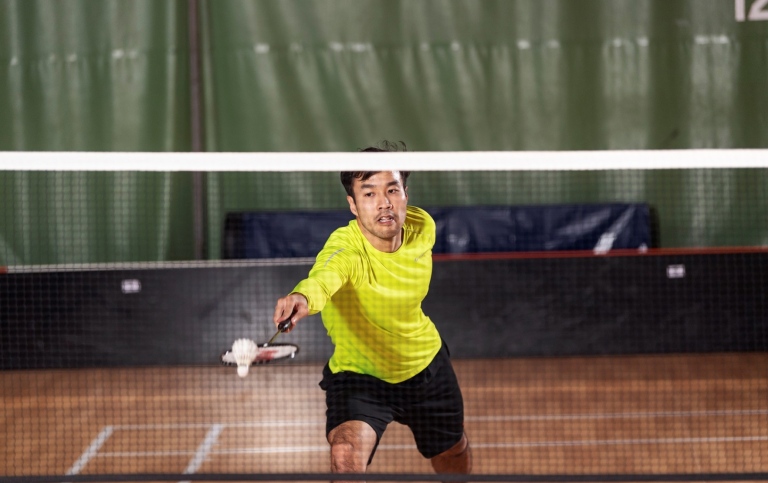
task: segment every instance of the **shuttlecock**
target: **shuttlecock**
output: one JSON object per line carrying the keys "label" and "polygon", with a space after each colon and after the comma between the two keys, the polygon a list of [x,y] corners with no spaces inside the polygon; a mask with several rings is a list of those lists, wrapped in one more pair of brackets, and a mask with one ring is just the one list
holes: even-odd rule
{"label": "shuttlecock", "polygon": [[238,339],[233,343],[232,350],[232,354],[238,366],[237,372],[240,377],[244,377],[248,375],[250,366],[258,354],[258,349],[256,344],[252,340],[246,339]]}

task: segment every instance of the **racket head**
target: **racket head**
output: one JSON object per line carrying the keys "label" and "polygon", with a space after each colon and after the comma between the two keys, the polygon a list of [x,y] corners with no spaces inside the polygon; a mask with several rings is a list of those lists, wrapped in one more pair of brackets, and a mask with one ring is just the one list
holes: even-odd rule
{"label": "racket head", "polygon": [[[251,365],[257,365],[270,364],[276,362],[294,358],[299,351],[298,345],[287,343],[265,343],[257,345],[258,351],[256,358],[252,361]],[[231,351],[227,350],[221,354],[221,364],[227,366],[237,366],[237,363]]]}

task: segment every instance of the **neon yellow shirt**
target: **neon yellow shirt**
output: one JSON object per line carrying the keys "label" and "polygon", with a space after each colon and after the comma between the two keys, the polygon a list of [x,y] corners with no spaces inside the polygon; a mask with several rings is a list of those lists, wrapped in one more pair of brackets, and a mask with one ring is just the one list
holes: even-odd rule
{"label": "neon yellow shirt", "polygon": [[409,206],[403,228],[403,241],[399,249],[392,253],[381,252],[372,246],[361,232],[356,220],[333,232],[320,252],[307,279],[301,281],[293,290],[307,297],[310,314],[322,311],[321,317],[335,348],[329,363],[332,372],[350,371],[370,375],[391,383],[398,383],[416,375],[427,367],[441,347],[441,338],[434,324],[422,311],[421,304],[428,292],[432,269],[432,249],[435,239],[435,222],[424,210]]}

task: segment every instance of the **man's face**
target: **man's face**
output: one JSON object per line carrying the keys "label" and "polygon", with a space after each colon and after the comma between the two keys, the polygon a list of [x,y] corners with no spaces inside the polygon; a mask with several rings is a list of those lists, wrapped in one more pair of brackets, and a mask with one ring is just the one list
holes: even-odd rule
{"label": "man's face", "polygon": [[396,171],[381,171],[364,181],[353,179],[353,189],[354,197],[347,196],[351,212],[356,216],[360,228],[363,234],[374,247],[385,252],[392,252],[398,249],[402,241],[402,228],[405,220],[408,196],[406,188],[403,187],[400,172]]}

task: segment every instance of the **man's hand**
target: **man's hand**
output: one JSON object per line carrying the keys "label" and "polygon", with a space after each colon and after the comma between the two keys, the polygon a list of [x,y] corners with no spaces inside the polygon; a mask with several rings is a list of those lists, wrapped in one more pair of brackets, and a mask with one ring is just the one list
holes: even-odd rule
{"label": "man's hand", "polygon": [[276,326],[281,322],[289,318],[291,319],[291,324],[284,332],[291,332],[295,326],[296,322],[309,314],[307,298],[299,293],[292,293],[279,299],[276,304],[273,320]]}

